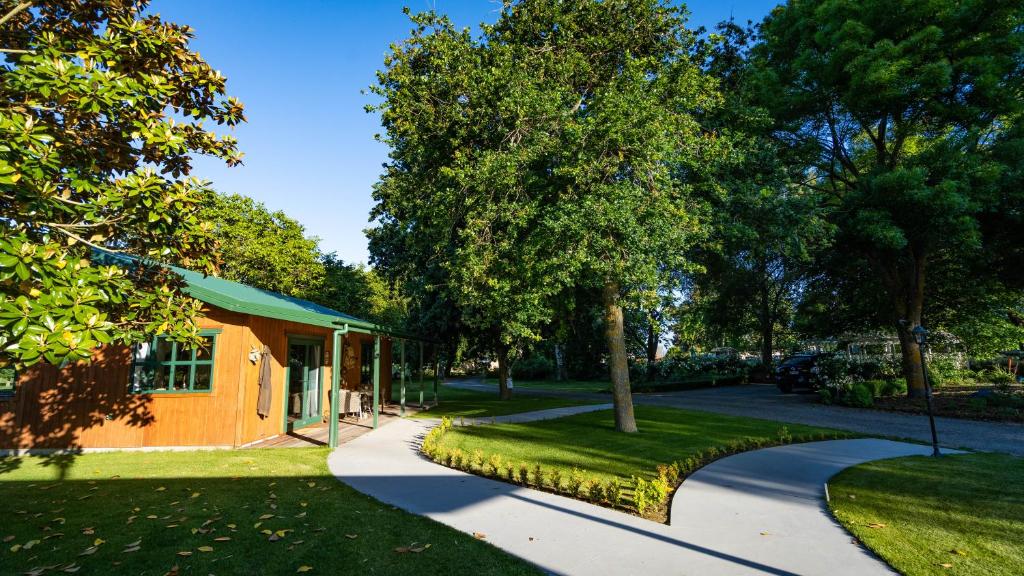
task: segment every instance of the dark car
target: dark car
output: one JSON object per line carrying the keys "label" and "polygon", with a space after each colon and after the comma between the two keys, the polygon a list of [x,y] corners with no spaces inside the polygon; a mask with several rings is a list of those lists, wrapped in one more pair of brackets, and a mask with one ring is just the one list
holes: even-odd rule
{"label": "dark car", "polygon": [[817,362],[824,354],[809,353],[798,353],[785,358],[775,370],[775,380],[778,387],[783,393],[789,393],[802,389],[812,391],[816,389],[819,383]]}

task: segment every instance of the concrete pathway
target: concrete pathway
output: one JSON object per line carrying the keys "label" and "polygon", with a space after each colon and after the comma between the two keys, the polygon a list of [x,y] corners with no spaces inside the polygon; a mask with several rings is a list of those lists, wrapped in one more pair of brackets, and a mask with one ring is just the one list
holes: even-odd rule
{"label": "concrete pathway", "polygon": [[821,498],[824,482],[841,469],[867,460],[928,453],[927,447],[883,440],[831,441],[759,450],[716,461],[693,475],[681,486],[671,507],[671,525],[663,525],[620,512],[547,493],[510,485],[439,466],[419,455],[418,444],[433,422],[404,419],[340,446],[327,460],[332,473],[345,483],[388,504],[429,517],[469,534],[482,533],[487,541],[552,573],[588,575],[666,574],[715,575],[767,574],[776,576],[826,574],[833,576],[890,575],[890,568],[853,542],[850,537],[829,515]]}
{"label": "concrete pathway", "polygon": [[470,426],[475,425],[521,423],[552,419],[589,412],[613,409],[613,403],[564,407],[500,416],[465,418],[460,417],[454,418],[453,423],[459,426],[463,425]]}

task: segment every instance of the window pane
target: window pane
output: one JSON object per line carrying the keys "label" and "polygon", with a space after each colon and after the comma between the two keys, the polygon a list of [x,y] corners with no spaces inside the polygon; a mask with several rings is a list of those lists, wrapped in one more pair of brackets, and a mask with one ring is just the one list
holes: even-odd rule
{"label": "window pane", "polygon": [[158,362],[167,362],[172,360],[172,355],[173,343],[165,338],[158,336],[154,358]]}
{"label": "window pane", "polygon": [[134,369],[133,380],[134,391],[146,391],[154,389],[155,385],[155,381],[156,369],[151,365],[136,365]]}
{"label": "window pane", "polygon": [[212,366],[208,365],[199,365],[194,368],[195,372],[193,389],[199,391],[208,391],[211,389],[212,375]]}
{"label": "window pane", "polygon": [[135,345],[134,348],[134,360],[137,362],[143,362],[147,360],[150,354],[151,350],[151,342],[143,342]]}
{"label": "window pane", "polygon": [[187,390],[189,386],[190,367],[186,365],[180,365],[175,367],[173,378],[173,388],[176,390]]}
{"label": "window pane", "polygon": [[211,356],[213,349],[213,337],[202,337],[203,345],[196,350],[195,361],[209,361],[213,357]]}
{"label": "window pane", "polygon": [[367,384],[372,383],[374,346],[372,343],[364,342],[361,346],[361,377],[360,379],[362,384]]}
{"label": "window pane", "polygon": [[14,368],[10,366],[6,367],[0,368],[0,394],[9,394],[13,392],[17,376]]}
{"label": "window pane", "polygon": [[155,376],[156,376],[152,389],[155,390],[166,390],[170,388],[171,375],[173,368],[169,365],[157,367]]}

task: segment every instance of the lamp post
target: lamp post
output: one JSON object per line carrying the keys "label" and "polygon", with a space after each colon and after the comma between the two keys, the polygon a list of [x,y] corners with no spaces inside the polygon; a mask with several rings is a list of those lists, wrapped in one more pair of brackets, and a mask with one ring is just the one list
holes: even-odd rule
{"label": "lamp post", "polygon": [[932,440],[933,456],[937,457],[941,455],[938,444],[937,435],[933,412],[932,395],[932,390],[926,364],[926,356],[928,331],[923,326],[919,325],[914,327],[911,331],[915,341],[919,346],[923,375],[925,386],[927,412],[929,419]]}

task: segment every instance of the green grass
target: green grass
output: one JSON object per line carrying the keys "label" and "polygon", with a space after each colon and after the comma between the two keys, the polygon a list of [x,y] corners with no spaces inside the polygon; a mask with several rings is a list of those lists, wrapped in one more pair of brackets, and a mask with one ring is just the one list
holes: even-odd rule
{"label": "green grass", "polygon": [[[614,431],[613,411],[605,410],[551,420],[520,424],[505,424],[454,428],[443,437],[439,445],[449,450],[457,448],[468,454],[481,449],[486,455],[499,454],[505,462],[526,463],[531,470],[538,463],[547,473],[556,467],[567,471],[574,467],[582,469],[588,477],[605,481],[615,477],[627,480],[632,476],[654,478],[657,465],[673,462],[709,448],[722,446],[730,441],[751,437],[776,439],[783,424],[778,422],[659,407],[637,406],[635,412],[639,433],[625,434]],[[837,431],[786,423],[789,433],[795,436],[805,434],[833,434]]]}
{"label": "green grass", "polygon": [[[589,404],[589,402],[569,399],[546,397],[533,397],[513,394],[512,400],[500,400],[497,396],[497,392],[492,393],[448,387],[442,387],[439,392],[440,401],[438,406],[411,416],[415,418],[439,418],[443,416],[457,417],[483,417],[505,415],[547,409]],[[433,396],[428,396],[428,401]]]}
{"label": "green grass", "polygon": [[849,530],[901,573],[914,576],[935,574],[992,576],[1024,574],[1024,459],[995,454],[947,455],[941,458],[909,457],[868,463],[843,471],[830,481],[831,507],[837,519]]}
{"label": "green grass", "polygon": [[[607,381],[590,381],[568,380],[563,381],[547,380],[525,381],[527,380],[514,380],[514,389],[522,388],[527,389],[554,390],[558,391],[579,392],[586,392],[597,393],[610,391],[610,383]],[[497,379],[490,378],[486,380],[486,384],[497,385]]]}
{"label": "green grass", "polygon": [[[493,574],[535,574],[536,570],[483,542],[422,517],[411,515],[361,494],[335,480],[326,469],[326,448],[189,452],[131,452],[88,454],[76,457],[64,471],[38,457],[0,458],[0,501],[4,502],[4,520],[0,532],[0,574],[16,574],[47,565],[64,568],[73,562],[81,574],[165,574],[177,565],[181,574],[294,574],[306,565],[310,574],[342,573],[399,574],[450,573],[459,566],[468,571]],[[400,553],[395,548],[412,546],[423,551]],[[283,535],[274,542],[263,530]]]}

